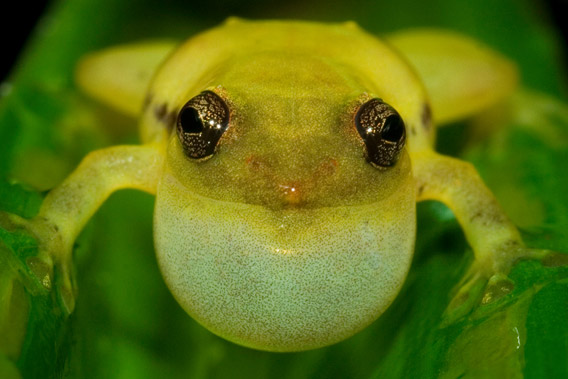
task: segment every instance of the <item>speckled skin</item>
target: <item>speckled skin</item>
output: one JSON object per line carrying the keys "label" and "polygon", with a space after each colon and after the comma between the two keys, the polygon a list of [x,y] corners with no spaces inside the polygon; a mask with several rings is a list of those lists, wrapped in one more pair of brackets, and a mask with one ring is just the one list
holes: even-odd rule
{"label": "speckled skin", "polygon": [[160,189],[156,213],[156,244],[161,269],[172,292],[187,312],[209,329],[234,342],[261,349],[277,351],[289,351],[309,349],[339,341],[355,333],[373,321],[385,310],[396,295],[405,277],[409,264],[414,241],[407,237],[408,225],[414,225],[413,191],[396,193],[396,199],[407,206],[396,212],[383,201],[367,206],[336,207],[316,210],[293,210],[275,213],[260,206],[213,200],[195,195],[190,197],[171,176],[166,176]]}
{"label": "speckled skin", "polygon": [[415,227],[415,197],[412,176],[406,175],[399,189],[385,199],[371,204],[305,209],[299,207],[285,210],[272,210],[263,206],[217,200],[195,194],[181,184],[175,175],[168,172],[164,175],[158,191],[155,218],[155,240],[159,263],[167,283],[175,297],[189,314],[209,329],[223,337],[243,345],[271,351],[294,351],[314,348],[340,341],[363,328],[376,319],[390,304],[398,292],[406,275],[413,251]]}
{"label": "speckled skin", "polygon": [[[515,260],[532,255],[522,242],[518,233],[470,164],[434,153],[432,120],[442,121],[467,116],[501,99],[515,86],[515,66],[469,39],[449,33],[421,31],[391,36],[389,45],[362,31],[353,23],[333,24],[267,21],[253,22],[231,19],[221,26],[193,37],[172,52],[173,44],[160,42],[116,48],[86,57],[78,67],[77,80],[82,90],[131,115],[141,114],[142,146],[117,146],[90,153],[66,180],[47,195],[37,217],[29,221],[12,217],[13,222],[30,230],[39,241],[40,253],[29,265],[48,290],[57,269],[59,292],[69,312],[73,311],[74,293],[70,272],[73,241],[92,214],[112,192],[124,188],[134,188],[156,194],[154,233],[157,257],[165,280],[181,306],[200,323],[224,338],[249,347],[273,351],[297,351],[329,345],[349,337],[376,319],[391,303],[401,287],[410,265],[416,232],[415,201],[430,199],[442,201],[453,210],[475,254],[475,262],[457,297],[463,297],[479,280],[490,281],[484,299],[494,299],[493,287],[499,287]],[[192,159],[185,154],[175,127],[178,111],[201,91],[212,91],[227,105],[230,120],[213,154],[205,159]],[[374,98],[380,98],[398,112],[406,124],[406,145],[395,164],[386,168],[368,163],[364,144],[354,122],[359,107]],[[392,46],[403,49],[405,59]]]}

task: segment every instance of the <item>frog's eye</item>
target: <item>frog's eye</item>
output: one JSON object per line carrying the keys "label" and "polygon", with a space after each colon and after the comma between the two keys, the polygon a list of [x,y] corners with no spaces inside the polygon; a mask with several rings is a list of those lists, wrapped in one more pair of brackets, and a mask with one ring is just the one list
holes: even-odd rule
{"label": "frog's eye", "polygon": [[404,123],[401,117],[395,109],[380,99],[375,98],[368,101],[361,106],[355,116],[355,122],[357,130],[363,140],[366,147],[366,158],[374,167],[384,168],[394,165],[397,161],[405,143],[406,136]]}
{"label": "frog's eye", "polygon": [[223,100],[213,92],[209,91],[204,91],[187,102],[180,111],[177,118],[177,134],[184,151],[189,158],[196,159],[202,159],[211,157],[214,153],[219,140],[227,128],[229,123],[229,111],[227,106]]}

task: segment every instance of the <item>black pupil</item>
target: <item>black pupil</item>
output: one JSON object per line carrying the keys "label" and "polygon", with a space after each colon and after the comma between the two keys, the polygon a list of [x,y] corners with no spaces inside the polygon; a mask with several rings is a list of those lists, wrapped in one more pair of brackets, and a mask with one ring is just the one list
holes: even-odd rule
{"label": "black pupil", "polygon": [[399,115],[390,115],[385,121],[384,125],[381,132],[382,139],[392,142],[398,142],[402,136],[404,131],[404,123]]}
{"label": "black pupil", "polygon": [[182,127],[184,132],[189,133],[199,133],[203,131],[204,127],[197,110],[191,107],[186,107],[182,112],[180,116],[180,123]]}

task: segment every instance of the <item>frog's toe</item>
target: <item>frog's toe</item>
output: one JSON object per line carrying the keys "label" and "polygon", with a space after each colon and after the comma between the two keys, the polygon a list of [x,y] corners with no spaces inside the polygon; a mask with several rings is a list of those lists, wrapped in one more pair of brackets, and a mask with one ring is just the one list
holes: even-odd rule
{"label": "frog's toe", "polygon": [[62,262],[61,264],[57,265],[55,269],[56,275],[56,292],[61,306],[68,314],[72,313],[74,309],[77,290],[76,284],[73,276],[71,270],[71,265],[67,262]]}
{"label": "frog's toe", "polygon": [[44,288],[45,290],[50,291],[53,285],[53,262],[47,255],[40,252],[38,255],[31,257],[27,258],[25,262],[28,270],[31,274],[32,279],[36,281],[38,285]]}
{"label": "frog's toe", "polygon": [[555,267],[568,266],[568,254],[564,253],[560,253],[555,251],[545,250],[539,250],[543,256],[540,259],[541,263],[546,267]]}
{"label": "frog's toe", "polygon": [[511,292],[514,288],[514,282],[501,272],[490,277],[485,288],[481,302],[483,305],[491,303],[505,296]]}
{"label": "frog's toe", "polygon": [[54,291],[62,309],[68,314],[72,313],[75,305],[75,299],[77,291],[73,270],[73,266],[70,257],[71,255],[59,250],[45,249],[45,244],[42,240],[38,240],[38,255],[26,259],[26,264],[34,276],[36,281],[39,281],[44,288],[49,291]]}
{"label": "frog's toe", "polygon": [[514,283],[504,273],[489,273],[483,268],[484,266],[474,263],[458,284],[453,291],[454,295],[444,313],[444,324],[448,325],[466,316],[476,309],[480,305],[485,305],[495,301],[509,294],[514,288]]}
{"label": "frog's toe", "polygon": [[505,246],[501,247],[494,252],[492,259],[488,260],[488,267],[492,267],[488,271],[501,272],[508,273],[513,266],[520,261],[527,260],[537,260],[542,261],[554,253],[550,250],[529,248],[518,244],[505,244]]}
{"label": "frog's toe", "polygon": [[483,291],[487,283],[487,279],[478,268],[474,263],[459,283],[451,292],[454,294],[447,307],[444,313],[444,323],[449,324],[462,317],[470,313],[479,302],[480,299],[483,295]]}
{"label": "frog's toe", "polygon": [[477,307],[490,304],[504,297],[509,294],[514,290],[515,284],[507,275],[515,264],[523,260],[535,260],[539,261],[546,267],[568,266],[568,254],[563,254],[549,250],[539,249],[533,249],[522,247],[515,250],[514,258],[507,261],[506,264],[498,264],[498,261],[493,264],[483,264],[478,262],[474,262],[468,271],[452,292],[454,294],[447,307],[444,314],[445,324],[448,325],[469,314]]}
{"label": "frog's toe", "polygon": [[22,271],[26,273],[26,287],[31,293],[48,292],[55,291],[62,308],[69,313],[73,312],[76,292],[72,275],[70,255],[63,251],[65,247],[60,243],[61,237],[56,226],[40,218],[26,219],[16,215],[0,212],[0,227],[11,233],[22,233],[33,238],[37,244],[37,252],[29,253],[30,246],[25,246],[23,251],[15,252],[20,258],[19,262]]}
{"label": "frog's toe", "polygon": [[26,264],[27,268],[31,274],[30,276],[36,287],[40,286],[43,290],[50,291],[54,291],[62,309],[68,314],[72,313],[75,305],[76,287],[72,270],[72,266],[71,262],[65,259],[56,259],[54,262],[52,252],[41,249],[40,248],[37,255],[26,259]]}

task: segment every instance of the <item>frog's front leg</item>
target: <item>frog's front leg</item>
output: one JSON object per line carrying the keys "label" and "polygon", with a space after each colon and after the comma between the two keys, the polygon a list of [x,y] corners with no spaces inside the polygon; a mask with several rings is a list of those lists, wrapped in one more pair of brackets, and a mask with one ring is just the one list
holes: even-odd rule
{"label": "frog's front leg", "polygon": [[119,146],[107,148],[90,153],[67,179],[48,194],[44,200],[37,216],[29,221],[14,215],[7,215],[12,228],[25,228],[37,238],[39,254],[27,263],[44,287],[51,288],[51,283],[55,276],[56,285],[67,310],[71,312],[74,306],[73,288],[70,275],[72,247],[76,238],[86,223],[113,191],[125,188],[137,189],[155,194],[162,167],[162,153],[159,146],[148,145],[144,146]]}
{"label": "frog's front leg", "polygon": [[417,200],[438,200],[445,204],[452,210],[463,229],[466,238],[474,252],[475,261],[450,305],[450,310],[467,302],[470,307],[472,301],[476,301],[472,291],[485,289],[482,302],[489,302],[509,292],[512,288],[512,282],[506,277],[515,262],[521,259],[542,258],[549,253],[544,250],[530,249],[525,246],[517,229],[506,215],[491,192],[485,185],[472,165],[463,161],[438,154],[432,151],[413,153],[413,168],[417,186]]}

